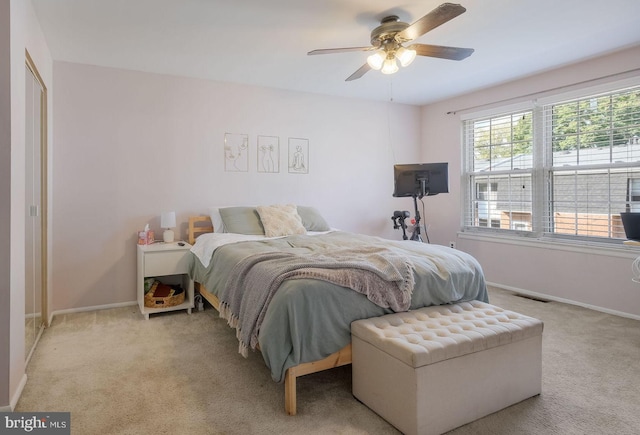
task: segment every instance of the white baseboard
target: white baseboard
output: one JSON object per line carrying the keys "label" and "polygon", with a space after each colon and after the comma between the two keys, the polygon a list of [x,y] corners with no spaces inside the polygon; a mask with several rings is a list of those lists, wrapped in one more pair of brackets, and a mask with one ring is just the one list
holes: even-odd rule
{"label": "white baseboard", "polygon": [[564,303],[581,307],[605,313],[636,320],[640,320],[640,316],[615,310],[613,310],[597,306],[583,303],[563,298],[556,297],[551,295],[540,293],[519,288],[500,284],[499,283],[487,282],[487,285],[525,295],[540,299]]}
{"label": "white baseboard", "polygon": [[44,331],[45,327],[44,325],[41,325],[36,336],[34,343],[30,350],[25,363],[25,367],[29,364],[30,360],[33,355],[41,337]]}
{"label": "white baseboard", "polygon": [[13,412],[17,404],[26,385],[27,381],[27,376],[25,372],[20,382],[16,391],[12,397],[8,406],[0,406],[0,412]]}
{"label": "white baseboard", "polygon": [[101,305],[85,307],[75,308],[69,309],[57,310],[51,313],[51,321],[55,315],[60,315],[76,313],[101,310],[124,307],[137,305],[137,301],[128,302],[109,304]]}

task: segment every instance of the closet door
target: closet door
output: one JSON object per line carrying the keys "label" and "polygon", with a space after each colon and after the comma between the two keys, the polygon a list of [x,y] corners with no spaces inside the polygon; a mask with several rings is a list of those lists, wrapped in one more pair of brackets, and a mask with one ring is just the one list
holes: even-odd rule
{"label": "closet door", "polygon": [[25,230],[25,326],[26,354],[24,358],[28,359],[34,347],[43,324],[43,269],[43,220],[43,152],[44,148],[43,123],[44,89],[27,64],[25,68],[26,88],[26,119],[25,144],[26,160],[25,175],[26,179],[25,192],[26,215]]}

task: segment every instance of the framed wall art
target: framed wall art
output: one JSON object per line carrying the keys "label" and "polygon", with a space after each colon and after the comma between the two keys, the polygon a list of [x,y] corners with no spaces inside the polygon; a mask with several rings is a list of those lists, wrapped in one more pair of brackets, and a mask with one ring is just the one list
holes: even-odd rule
{"label": "framed wall art", "polygon": [[225,171],[234,172],[247,172],[249,165],[249,147],[248,134],[241,134],[225,133],[224,142],[225,166]]}
{"label": "framed wall art", "polygon": [[309,140],[302,138],[288,138],[288,163],[289,173],[307,174],[309,171]]}
{"label": "framed wall art", "polygon": [[271,136],[258,136],[257,141],[257,171],[264,173],[277,173],[280,171],[279,162],[280,160],[279,137]]}

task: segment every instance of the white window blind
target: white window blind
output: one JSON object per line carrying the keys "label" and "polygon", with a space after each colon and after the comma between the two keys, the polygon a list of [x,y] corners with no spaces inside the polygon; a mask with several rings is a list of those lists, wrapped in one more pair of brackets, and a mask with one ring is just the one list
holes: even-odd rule
{"label": "white window blind", "polygon": [[632,180],[640,178],[640,87],[593,96],[543,106],[544,141],[547,151],[546,167],[549,179],[549,201],[548,214],[544,216],[548,234],[617,239],[625,237],[619,213],[638,207],[631,190],[636,184]]}
{"label": "white window blind", "polygon": [[532,200],[533,148],[533,139],[532,110],[527,110],[497,116],[465,121],[464,126],[465,145],[467,150],[466,163],[467,169],[466,173],[468,206],[464,218],[465,227],[484,227],[496,229],[516,229],[522,231],[531,231]]}
{"label": "white window blind", "polygon": [[619,212],[640,210],[640,85],[631,88],[532,107],[494,116],[484,116],[463,121],[465,195],[464,226],[465,230],[494,231],[509,231],[524,235],[596,239],[625,239]]}

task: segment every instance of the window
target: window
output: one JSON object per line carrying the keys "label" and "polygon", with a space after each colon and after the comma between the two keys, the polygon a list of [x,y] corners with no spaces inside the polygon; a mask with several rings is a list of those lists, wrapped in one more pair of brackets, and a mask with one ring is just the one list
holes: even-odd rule
{"label": "window", "polygon": [[478,226],[485,227],[500,228],[500,224],[499,213],[497,209],[497,183],[491,183],[484,182],[476,184],[476,192],[477,196],[476,209],[476,217],[478,222]]}
{"label": "window", "polygon": [[627,206],[627,210],[633,212],[640,212],[640,178],[629,178],[628,181]]}
{"label": "window", "polygon": [[467,173],[470,198],[469,209],[464,220],[467,227],[485,227],[503,229],[514,228],[514,220],[522,221],[523,216],[529,225],[518,226],[518,229],[529,228],[532,209],[533,137],[532,110],[527,111],[468,121],[465,126],[465,130],[470,158],[468,161],[469,169]]}
{"label": "window", "polygon": [[640,85],[631,88],[548,104],[523,106],[515,111],[465,120],[463,124],[465,159],[466,200],[464,222],[465,230],[500,231],[527,236],[549,236],[600,240],[625,238],[619,214],[623,211],[640,211]]}

